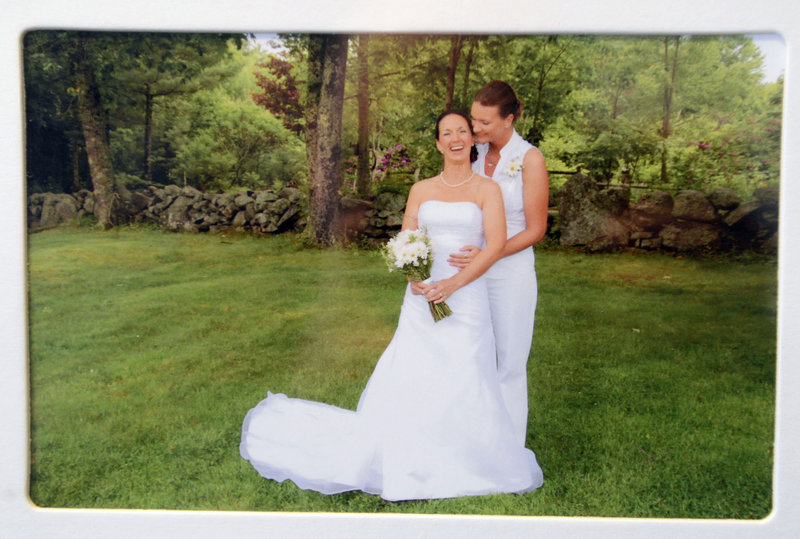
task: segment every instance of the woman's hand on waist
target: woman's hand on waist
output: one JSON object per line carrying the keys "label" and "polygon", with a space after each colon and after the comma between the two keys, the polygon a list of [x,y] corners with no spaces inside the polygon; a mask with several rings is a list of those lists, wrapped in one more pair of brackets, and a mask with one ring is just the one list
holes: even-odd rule
{"label": "woman's hand on waist", "polygon": [[481,252],[480,248],[474,245],[468,245],[461,248],[458,253],[451,253],[448,259],[448,263],[452,266],[458,268],[460,272],[463,269]]}

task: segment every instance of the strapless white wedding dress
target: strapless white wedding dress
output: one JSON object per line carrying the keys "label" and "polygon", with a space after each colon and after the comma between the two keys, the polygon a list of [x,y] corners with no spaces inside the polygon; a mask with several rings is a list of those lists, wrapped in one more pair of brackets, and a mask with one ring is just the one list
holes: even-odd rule
{"label": "strapless white wedding dress", "polygon": [[[493,334],[485,281],[482,277],[455,292],[447,301],[454,315],[434,323],[425,298],[406,291],[396,333],[380,358],[355,411],[272,393],[246,414],[239,451],[264,477],[278,481],[290,479],[300,487],[329,494],[358,489],[391,500],[444,498],[495,493],[522,493],[541,487],[544,477],[533,452],[519,445],[499,390]],[[434,247],[433,281],[448,277],[456,270],[447,264],[447,255],[468,244],[483,245],[482,211],[472,202],[425,201],[419,208],[419,226],[426,226]]]}

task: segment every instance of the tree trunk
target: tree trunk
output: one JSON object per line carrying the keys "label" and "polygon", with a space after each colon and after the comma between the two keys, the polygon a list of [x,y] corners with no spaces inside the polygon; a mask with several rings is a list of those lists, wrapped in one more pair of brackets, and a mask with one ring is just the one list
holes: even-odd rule
{"label": "tree trunk", "polygon": [[371,179],[369,148],[369,72],[368,65],[369,43],[369,34],[361,34],[358,39],[358,89],[357,93],[358,103],[358,134],[357,157],[357,173],[356,190],[359,196],[364,197],[369,194]]}
{"label": "tree trunk", "polygon": [[72,180],[72,189],[74,193],[81,189],[80,166],[80,145],[78,136],[70,135],[69,138],[69,145],[71,156]]}
{"label": "tree trunk", "polygon": [[678,63],[678,52],[680,41],[680,37],[674,37],[675,44],[674,53],[671,67],[669,56],[669,37],[665,37],[664,42],[664,52],[665,74],[669,76],[665,76],[664,101],[664,113],[661,130],[662,140],[661,168],[660,179],[662,184],[667,184],[667,150],[666,143],[671,133],[670,120],[672,111],[674,88]]}
{"label": "tree trunk", "polygon": [[544,94],[545,83],[548,71],[545,66],[544,61],[540,67],[540,68],[537,86],[537,95],[534,109],[532,126],[529,131],[534,133],[538,133],[538,123],[541,112],[542,103],[544,98],[543,94]]}
{"label": "tree trunk", "polygon": [[[537,95],[534,110],[531,128],[529,130],[529,137],[534,139],[537,145],[540,138],[539,124],[541,120],[542,108],[544,101],[544,91],[549,73],[558,62],[565,51],[568,45],[562,45],[554,59],[548,65],[544,60],[547,54],[543,54],[543,60],[540,66],[537,88]],[[550,48],[550,45],[556,43],[556,37],[549,36],[545,45],[546,50]]]}
{"label": "tree trunk", "polygon": [[76,90],[78,98],[78,109],[83,131],[95,201],[94,212],[100,226],[107,230],[117,224],[117,214],[119,206],[119,199],[116,189],[110,149],[106,133],[106,124],[101,106],[100,95],[94,71],[86,51],[87,43],[86,38],[78,38],[74,61]]}
{"label": "tree trunk", "polygon": [[148,183],[152,183],[152,117],[153,99],[154,97],[148,86],[145,92],[145,139],[144,154],[146,171],[145,169],[145,178]]}
{"label": "tree trunk", "polygon": [[[315,120],[311,129],[311,136],[307,143],[310,155],[309,164],[310,191],[309,212],[309,225],[311,240],[319,246],[331,246],[335,240],[334,226],[338,209],[338,190],[342,182],[340,166],[341,154],[341,134],[348,41],[348,36],[342,34],[310,35],[309,52],[309,96],[312,100],[312,86],[319,86]],[[315,56],[322,61],[311,60]]]}
{"label": "tree trunk", "polygon": [[310,35],[308,44],[307,79],[307,92],[304,110],[305,122],[307,165],[310,178],[314,179],[316,166],[315,157],[315,144],[317,129],[317,120],[322,84],[323,54],[325,35]]}
{"label": "tree trunk", "polygon": [[465,62],[465,68],[463,81],[461,106],[465,108],[469,108],[470,104],[468,95],[472,61],[473,61],[477,41],[477,37],[473,36],[466,38],[469,42],[469,47]]}
{"label": "tree trunk", "polygon": [[463,44],[463,37],[459,35],[455,35],[451,37],[451,44],[449,54],[449,61],[446,82],[446,87],[445,110],[452,109],[453,105],[454,92],[455,88],[455,78],[457,67]]}

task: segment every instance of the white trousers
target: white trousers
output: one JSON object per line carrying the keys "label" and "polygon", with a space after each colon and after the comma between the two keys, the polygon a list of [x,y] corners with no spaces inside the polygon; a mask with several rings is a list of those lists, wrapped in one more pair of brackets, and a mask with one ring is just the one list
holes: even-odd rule
{"label": "white trousers", "polygon": [[528,420],[527,364],[531,347],[537,298],[537,282],[534,265],[534,256],[532,247],[498,261],[486,274],[492,318],[496,343],[498,378],[503,399],[512,421],[516,437],[520,444],[525,445]]}

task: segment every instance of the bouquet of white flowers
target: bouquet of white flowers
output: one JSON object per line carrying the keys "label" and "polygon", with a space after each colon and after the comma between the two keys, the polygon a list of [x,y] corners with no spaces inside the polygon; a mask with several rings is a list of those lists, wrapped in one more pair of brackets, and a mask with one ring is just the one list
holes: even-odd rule
{"label": "bouquet of white flowers", "polygon": [[[430,277],[433,260],[433,251],[431,242],[426,230],[423,226],[421,229],[413,230],[408,229],[400,232],[382,247],[381,253],[386,261],[390,272],[397,270],[404,275],[415,281],[422,281]],[[451,310],[445,302],[438,304],[429,301],[430,310],[435,323],[452,314]]]}

